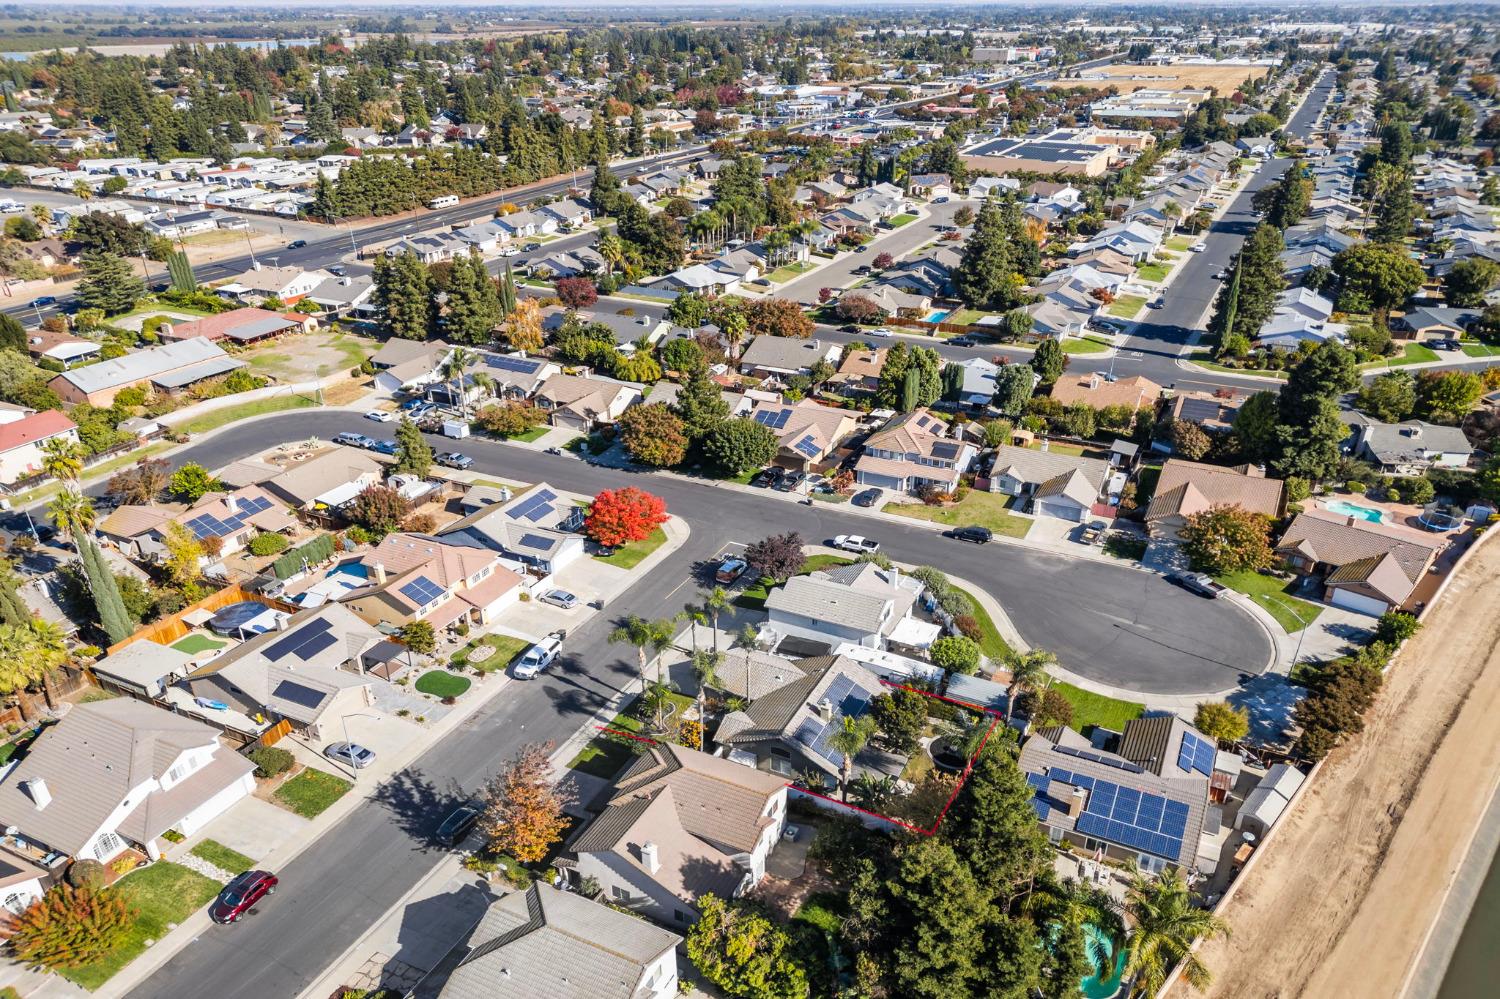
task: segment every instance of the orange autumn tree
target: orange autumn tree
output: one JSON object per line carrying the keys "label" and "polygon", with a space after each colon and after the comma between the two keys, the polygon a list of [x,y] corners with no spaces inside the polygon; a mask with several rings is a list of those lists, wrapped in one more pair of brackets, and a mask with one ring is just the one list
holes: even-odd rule
{"label": "orange autumn tree", "polygon": [[667,521],[666,506],[662,498],[633,487],[627,487],[617,490],[603,490],[594,498],[584,527],[588,536],[600,545],[615,546],[648,539],[656,529]]}
{"label": "orange autumn tree", "polygon": [[525,864],[542,860],[551,846],[558,841],[569,822],[562,809],[572,800],[552,781],[552,768],[549,758],[553,743],[528,744],[509,760],[504,770],[488,782],[483,793],[485,807],[480,825],[488,839],[491,851],[508,854]]}
{"label": "orange autumn tree", "polygon": [[60,882],[9,923],[11,949],[17,958],[27,965],[52,969],[75,968],[102,960],[123,943],[135,914],[116,891],[91,887],[77,887]]}

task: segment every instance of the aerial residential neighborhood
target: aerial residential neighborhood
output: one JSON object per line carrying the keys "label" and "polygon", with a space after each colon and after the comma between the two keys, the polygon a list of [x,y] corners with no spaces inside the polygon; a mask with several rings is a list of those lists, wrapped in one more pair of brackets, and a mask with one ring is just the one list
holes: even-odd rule
{"label": "aerial residential neighborhood", "polygon": [[1495,994],[1500,690],[1500,546],[1500,45],[1489,6],[796,5],[764,11],[706,1],[671,5],[9,6],[0,21],[0,280],[0,999],[304,999],[1170,999],[1271,996],[1465,999]]}

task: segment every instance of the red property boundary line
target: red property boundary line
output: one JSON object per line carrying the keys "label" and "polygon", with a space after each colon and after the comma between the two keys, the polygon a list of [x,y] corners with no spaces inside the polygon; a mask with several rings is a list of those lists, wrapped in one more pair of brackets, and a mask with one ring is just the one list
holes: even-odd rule
{"label": "red property boundary line", "polygon": [[[930,827],[924,828],[894,817],[883,814],[787,783],[787,787],[796,789],[799,793],[825,800],[842,808],[863,814],[925,836],[934,835],[969,778],[974,764],[996,728],[1004,721],[993,709],[981,708],[972,704],[883,679],[879,681],[886,686],[914,693],[958,707],[992,716],[992,720],[971,757],[967,760],[960,779]],[[596,726],[601,732],[624,737],[652,745],[658,745],[658,740],[602,724]]]}

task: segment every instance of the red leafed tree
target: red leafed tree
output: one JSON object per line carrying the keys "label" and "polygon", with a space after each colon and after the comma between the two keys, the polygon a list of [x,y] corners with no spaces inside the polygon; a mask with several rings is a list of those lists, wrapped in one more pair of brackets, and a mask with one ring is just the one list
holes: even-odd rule
{"label": "red leafed tree", "polygon": [[885,269],[891,267],[894,261],[893,256],[887,252],[882,252],[875,257],[873,263],[874,267],[878,269]]}
{"label": "red leafed tree", "polygon": [[567,277],[555,281],[555,289],[560,301],[569,308],[585,308],[595,303],[598,297],[596,288],[592,281],[583,277]]}
{"label": "red leafed tree", "polygon": [[588,536],[602,545],[613,546],[646,539],[667,520],[665,501],[659,497],[634,487],[626,487],[618,490],[603,490],[595,497],[585,524]]}
{"label": "red leafed tree", "polygon": [[563,811],[570,799],[552,779],[552,770],[549,758],[552,742],[527,745],[508,761],[504,770],[489,781],[483,793],[485,808],[480,824],[494,851],[508,854],[525,864],[544,859],[550,846],[559,840],[569,821]]}

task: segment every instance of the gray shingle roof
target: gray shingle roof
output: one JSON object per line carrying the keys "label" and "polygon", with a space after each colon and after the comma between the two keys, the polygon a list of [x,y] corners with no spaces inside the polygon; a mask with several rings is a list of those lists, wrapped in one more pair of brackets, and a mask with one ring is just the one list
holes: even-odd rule
{"label": "gray shingle roof", "polygon": [[58,376],[71,383],[81,392],[90,393],[151,379],[158,379],[168,372],[203,362],[228,359],[228,355],[219,346],[200,336],[139,351],[84,367],[64,372]]}

